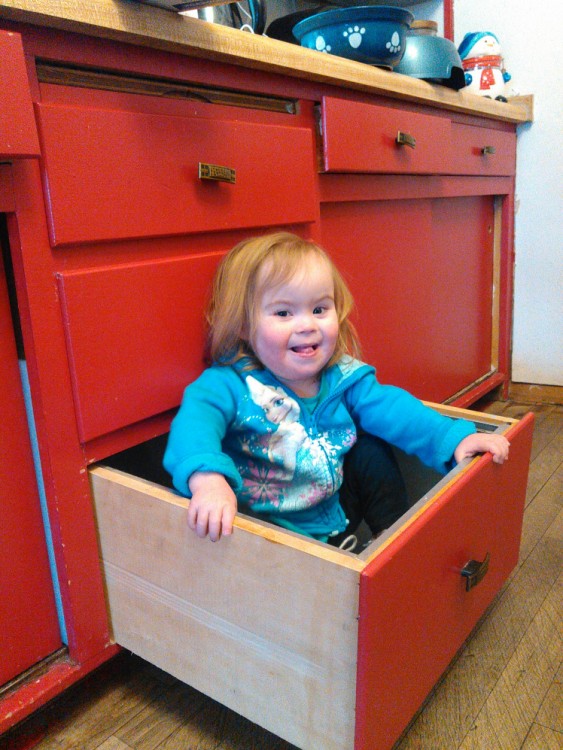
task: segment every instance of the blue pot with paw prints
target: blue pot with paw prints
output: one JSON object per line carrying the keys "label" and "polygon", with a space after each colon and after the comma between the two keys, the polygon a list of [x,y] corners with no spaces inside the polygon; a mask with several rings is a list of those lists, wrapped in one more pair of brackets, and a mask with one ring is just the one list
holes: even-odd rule
{"label": "blue pot with paw prints", "polygon": [[406,37],[414,16],[406,9],[388,6],[361,6],[359,7],[341,8],[318,13],[299,22],[293,29],[293,34],[303,47],[373,65],[391,69],[399,63],[405,51]]}

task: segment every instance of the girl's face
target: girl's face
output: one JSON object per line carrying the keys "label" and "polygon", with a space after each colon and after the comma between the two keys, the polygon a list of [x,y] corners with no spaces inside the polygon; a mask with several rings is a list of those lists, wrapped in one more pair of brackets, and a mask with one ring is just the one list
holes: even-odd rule
{"label": "girl's face", "polygon": [[299,396],[308,397],[316,395],[319,385],[319,375],[334,353],[338,335],[338,321],[334,300],[334,285],[330,267],[324,259],[312,254],[300,270],[287,282],[272,288],[266,288],[258,302],[256,313],[256,328],[252,345],[256,355],[263,365],[273,373],[281,383],[287,385]]}

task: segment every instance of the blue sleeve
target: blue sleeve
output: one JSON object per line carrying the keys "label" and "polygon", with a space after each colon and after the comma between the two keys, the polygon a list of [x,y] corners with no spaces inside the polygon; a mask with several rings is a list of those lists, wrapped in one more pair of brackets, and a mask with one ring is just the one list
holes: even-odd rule
{"label": "blue sleeve", "polygon": [[163,460],[164,468],[171,474],[174,486],[182,495],[191,496],[188,484],[189,477],[196,471],[211,471],[223,474],[236,493],[241,488],[242,482],[240,475],[231,459],[222,449],[222,443],[229,425],[236,415],[240,384],[236,375],[226,368],[210,368],[185,389],[180,409],[173,420]]}
{"label": "blue sleeve", "polygon": [[403,389],[393,386],[379,384],[373,371],[358,380],[347,392],[347,402],[354,421],[362,430],[378,437],[410,454],[416,455],[422,462],[443,474],[447,473],[452,467],[454,451],[461,440],[476,431],[475,425],[471,422],[461,419],[451,419],[439,414]]}

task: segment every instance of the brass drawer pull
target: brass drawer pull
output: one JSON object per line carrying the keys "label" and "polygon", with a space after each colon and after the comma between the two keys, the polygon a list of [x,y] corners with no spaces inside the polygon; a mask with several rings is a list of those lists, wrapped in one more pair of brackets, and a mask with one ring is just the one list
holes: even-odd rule
{"label": "brass drawer pull", "polygon": [[497,152],[494,146],[487,145],[481,149],[481,153],[484,155],[493,155]]}
{"label": "brass drawer pull", "polygon": [[480,562],[475,560],[469,560],[461,571],[461,576],[466,579],[466,591],[470,591],[475,586],[479,584],[488,571],[490,559],[490,554],[488,551],[484,560]]}
{"label": "brass drawer pull", "polygon": [[206,163],[199,162],[198,169],[198,175],[200,180],[207,180],[225,182],[232,184],[236,184],[236,170],[228,167]]}
{"label": "brass drawer pull", "polygon": [[398,131],[396,139],[396,143],[401,146],[405,145],[410,147],[414,149],[416,146],[416,140],[413,136],[408,133],[402,132],[403,131]]}

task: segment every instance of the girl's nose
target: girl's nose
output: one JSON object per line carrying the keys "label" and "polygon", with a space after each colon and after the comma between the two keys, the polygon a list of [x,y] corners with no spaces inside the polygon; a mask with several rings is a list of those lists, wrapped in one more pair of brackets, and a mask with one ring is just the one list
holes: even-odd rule
{"label": "girl's nose", "polygon": [[315,329],[316,325],[315,318],[313,314],[308,312],[304,312],[297,316],[296,321],[296,329],[300,332],[305,332],[310,331]]}

